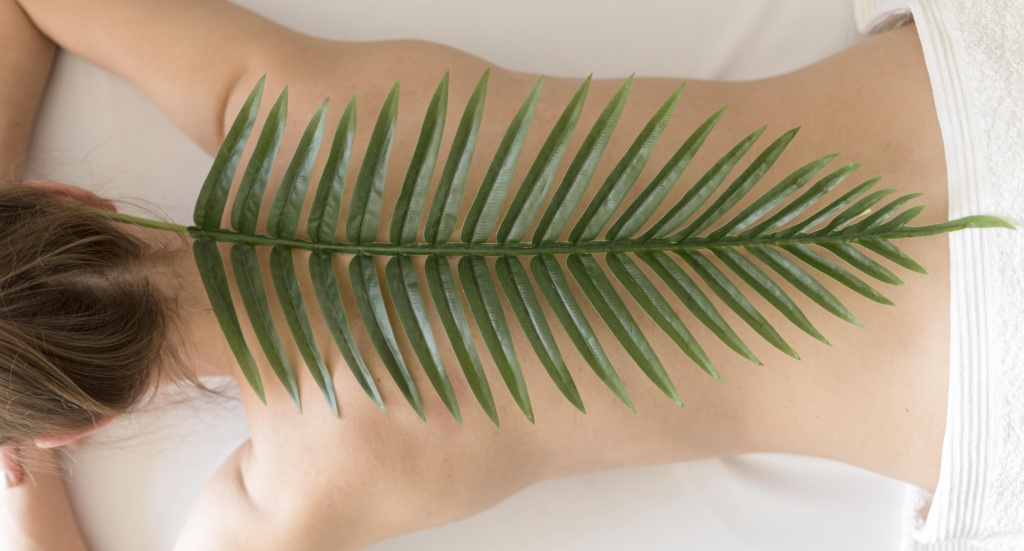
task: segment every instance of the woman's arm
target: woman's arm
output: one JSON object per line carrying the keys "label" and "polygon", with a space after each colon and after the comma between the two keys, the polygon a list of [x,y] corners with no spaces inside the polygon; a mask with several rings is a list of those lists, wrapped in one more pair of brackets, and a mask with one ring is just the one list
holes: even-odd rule
{"label": "woman's arm", "polygon": [[7,475],[10,486],[1,491],[0,508],[3,512],[0,522],[0,548],[10,551],[87,551],[86,546],[69,503],[65,487],[59,473],[59,466],[53,451],[29,446],[24,450],[22,458],[31,468],[31,472],[23,472],[20,464],[9,449],[0,449],[0,461]]}
{"label": "woman's arm", "polygon": [[91,0],[16,0],[38,28],[61,47],[130,81],[152,99],[171,120],[207,151],[215,151],[223,138],[224,106],[242,75],[246,74],[249,63],[262,49],[306,38],[227,2],[200,0]]}
{"label": "woman's arm", "polygon": [[41,96],[51,68],[56,45],[38,31],[29,18],[14,0],[1,0],[0,5],[0,51],[4,52],[0,59],[0,185],[20,180],[33,124]]}

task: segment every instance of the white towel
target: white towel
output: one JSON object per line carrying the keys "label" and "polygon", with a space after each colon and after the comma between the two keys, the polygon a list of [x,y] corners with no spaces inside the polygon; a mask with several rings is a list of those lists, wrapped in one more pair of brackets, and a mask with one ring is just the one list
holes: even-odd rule
{"label": "white towel", "polygon": [[[989,550],[1024,550],[1024,233],[1001,230],[970,230],[950,235],[951,287],[950,389],[940,478],[934,495],[913,486],[907,493],[907,514],[903,545],[904,551]],[[934,94],[947,159],[950,218],[976,214],[995,214],[1024,229],[1024,0],[855,0],[855,11],[861,32],[880,32],[907,22],[911,14],[917,25]]]}

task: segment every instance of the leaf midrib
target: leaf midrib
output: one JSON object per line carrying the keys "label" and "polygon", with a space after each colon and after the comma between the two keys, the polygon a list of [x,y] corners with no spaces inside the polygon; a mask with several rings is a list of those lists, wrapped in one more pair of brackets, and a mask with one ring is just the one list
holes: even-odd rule
{"label": "leaf midrib", "polygon": [[573,243],[561,241],[536,245],[531,243],[475,243],[451,242],[439,244],[417,243],[404,244],[372,242],[359,244],[344,242],[320,243],[297,239],[275,238],[260,234],[249,235],[227,230],[209,230],[193,226],[187,227],[187,233],[195,237],[205,237],[221,242],[251,244],[257,246],[286,246],[294,249],[349,254],[363,254],[376,256],[419,255],[463,256],[468,255],[496,256],[511,255],[554,255],[665,251],[763,246],[778,246],[804,244],[845,243],[880,239],[889,240],[938,234],[940,225],[930,226],[908,227],[899,230],[883,232],[856,232],[825,235],[800,234],[777,238],[768,237],[750,238],[730,237],[715,239],[695,237],[675,242],[666,239],[598,241]]}

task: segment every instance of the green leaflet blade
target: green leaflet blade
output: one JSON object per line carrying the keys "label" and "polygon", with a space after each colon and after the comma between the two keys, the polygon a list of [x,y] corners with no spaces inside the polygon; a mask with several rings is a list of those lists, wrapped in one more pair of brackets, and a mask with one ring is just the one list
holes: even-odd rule
{"label": "green leaflet blade", "polygon": [[245,378],[259,399],[266,405],[265,393],[259,372],[254,359],[245,342],[231,296],[227,278],[216,242],[208,238],[200,237],[193,242],[193,252],[204,287],[220,326]]}
{"label": "green leaflet blade", "polygon": [[534,291],[528,275],[519,258],[508,256],[498,257],[496,264],[496,272],[514,313],[542,363],[558,389],[581,412],[586,413],[581,397],[558,349],[550,328],[543,314],[540,303]]}
{"label": "green leaflet blade", "polygon": [[648,230],[641,235],[639,239],[645,241],[655,238],[663,238],[676,229],[705,203],[718,188],[739,161],[753,145],[767,127],[762,127],[751,134],[734,147],[715,163],[682,198],[660,219]]}
{"label": "green leaflet blade", "polygon": [[721,383],[721,378],[702,348],[658,290],[640,269],[627,255],[620,253],[609,253],[606,257],[606,262],[614,274],[642,308],[661,327],[686,355],[692,359],[701,369]]}
{"label": "green leaflet blade", "polygon": [[857,242],[862,246],[903,267],[916,272],[924,274],[928,273],[922,266],[912,259],[897,247],[888,241],[880,239],[864,239]]}
{"label": "green leaflet blade", "polygon": [[782,352],[798,360],[799,355],[777,332],[746,298],[727,276],[701,254],[688,251],[677,251],[678,255],[701,277],[712,291],[734,312],[767,341]]}
{"label": "green leaflet blade", "polygon": [[298,228],[299,218],[307,192],[309,182],[324,130],[324,122],[328,102],[326,98],[317,109],[300,139],[293,157],[283,177],[270,209],[267,224],[268,236],[294,239]]}
{"label": "green leaflet blade", "polygon": [[931,235],[952,232],[970,228],[976,229],[989,228],[1003,228],[1018,231],[1014,225],[997,217],[985,215],[973,215],[933,225],[903,228],[898,231],[894,231],[892,237],[907,238],[922,235]]}
{"label": "green leaflet blade", "polygon": [[682,408],[682,402],[675,387],[656,354],[641,330],[599,265],[592,255],[581,255],[573,254],[568,257],[567,266],[579,285],[614,335],[648,378],[667,396]]}
{"label": "green leaflet blade", "polygon": [[782,135],[765,149],[737,179],[703,212],[688,226],[672,236],[669,240],[676,241],[698,235],[717,221],[730,209],[743,198],[752,187],[759,182],[764,175],[774,164],[800,129],[796,128]]}
{"label": "green leaflet blade", "polygon": [[385,366],[402,393],[421,419],[426,420],[420,397],[399,350],[387,313],[377,274],[372,257],[359,254],[353,257],[349,265],[349,273],[354,295],[365,327],[372,343]]}
{"label": "green leaflet blade", "polygon": [[684,88],[682,83],[648,122],[598,190],[571,231],[569,241],[576,243],[582,241],[591,241],[597,238],[621,203],[643,169],[669,120]]}
{"label": "green leaflet blade", "polygon": [[385,272],[390,293],[400,321],[406,333],[410,344],[417,356],[428,378],[452,416],[461,426],[462,418],[455,394],[441,359],[439,350],[430,326],[415,270],[407,255],[399,255],[391,258],[386,267]]}
{"label": "green leaflet blade", "polygon": [[482,243],[488,239],[496,223],[498,214],[504,201],[521,149],[534,114],[543,80],[542,76],[534,86],[513,118],[499,146],[485,175],[462,228],[461,237],[462,241],[468,243]]}
{"label": "green leaflet blade", "polygon": [[319,251],[311,253],[309,260],[310,276],[321,311],[333,338],[342,356],[359,385],[380,409],[386,413],[382,398],[371,374],[358,350],[351,332],[343,306],[331,255],[326,252]]}
{"label": "green leaflet blade", "polygon": [[539,287],[569,336],[585,360],[599,377],[620,400],[635,412],[635,408],[620,378],[605,353],[584,314],[573,296],[568,283],[555,257],[548,255],[538,255],[531,262],[531,270]]}
{"label": "green leaflet blade", "polygon": [[823,168],[839,155],[830,155],[807,164],[785,178],[781,182],[765,193],[727,222],[709,234],[709,239],[719,239],[734,232],[740,232],[772,210],[779,204],[804,185]]}
{"label": "green leaflet blade", "polygon": [[307,220],[307,234],[310,240],[317,243],[334,242],[339,219],[340,205],[345,182],[354,134],[356,117],[356,97],[353,96],[346,107],[338,125],[327,161],[320,179]]}
{"label": "green leaflet blade", "polygon": [[[723,107],[696,129],[663,167],[651,182],[627,208],[611,227],[606,235],[606,240],[613,241],[622,238],[631,239],[650,218],[676,183],[721,117],[726,109]],[[690,189],[689,196],[700,194],[701,190]],[[704,197],[702,201],[707,199],[714,187]],[[693,212],[684,214],[687,218]],[[704,187],[709,183],[705,178]]]}
{"label": "green leaflet blade", "polygon": [[854,219],[867,213],[870,207],[888,195],[896,191],[895,189],[888,188],[875,191],[862,198],[835,217],[823,228],[810,234],[813,235],[825,235],[831,233],[838,228]]}
{"label": "green leaflet blade", "polygon": [[690,277],[673,261],[664,252],[653,252],[651,253],[638,253],[638,257],[651,267],[688,309],[724,343],[745,358],[759,365],[763,365],[736,334],[721,316],[707,297]]}
{"label": "green leaflet blade", "polygon": [[235,277],[242,300],[258,341],[275,373],[292,398],[297,408],[301,411],[301,405],[295,373],[285,354],[271,314],[255,247],[244,242],[233,246],[230,252],[230,258]]}
{"label": "green leaflet blade", "polygon": [[876,302],[887,305],[893,305],[893,302],[858,278],[829,259],[801,244],[783,246],[783,249],[805,263],[832,278],[861,295]]}
{"label": "green leaflet blade", "polygon": [[902,285],[905,283],[892,272],[883,266],[852,247],[849,243],[835,242],[822,242],[820,246],[834,253],[841,259],[845,261],[862,272],[880,281],[895,285]]}
{"label": "green leaflet blade", "polygon": [[727,248],[715,248],[711,251],[728,267],[753,289],[795,325],[809,335],[826,344],[830,344],[828,340],[813,326],[800,309],[782,289],[756,265],[734,250]]}
{"label": "green leaflet blade", "polygon": [[255,233],[266,186],[278,149],[285,126],[287,116],[288,90],[285,86],[268,115],[240,183],[231,212],[231,226],[237,232],[250,235]]}
{"label": "green leaflet blade", "polygon": [[482,408],[496,426],[500,426],[497,411],[485,373],[474,343],[472,334],[461,301],[462,291],[458,286],[446,257],[431,255],[426,260],[425,270],[430,291],[442,322],[467,381]]}
{"label": "green leaflet blade", "polygon": [[227,199],[236,170],[257,116],[265,84],[266,75],[263,75],[252,90],[240,110],[226,136],[217,154],[201,189],[195,205],[193,219],[196,226],[206,229],[219,229]]}
{"label": "green leaflet blade", "polygon": [[376,241],[380,218],[387,165],[396,122],[400,84],[396,81],[382,107],[368,145],[366,154],[358,175],[349,207],[349,211],[346,223],[346,234],[349,241],[359,244]]}
{"label": "green leaflet blade", "polygon": [[509,208],[498,230],[497,239],[498,243],[516,243],[520,242],[535,219],[541,203],[546,195],[563,156],[570,136],[576,124],[592,78],[588,76],[570,101],[553,127]]}
{"label": "green leaflet blade", "polygon": [[925,194],[921,193],[910,193],[902,196],[891,201],[887,204],[870,214],[860,221],[849,225],[841,230],[844,232],[856,233],[861,232],[870,231],[885,222],[895,214],[896,210],[908,201]]}
{"label": "green leaflet blade", "polygon": [[488,83],[489,69],[484,72],[471,95],[461,119],[435,193],[424,231],[426,242],[430,244],[446,243],[450,239],[458,219],[470,166],[478,135]]}
{"label": "green leaflet blade", "polygon": [[314,338],[296,277],[291,250],[275,246],[271,251],[270,258],[271,275],[278,298],[297,347],[318,386],[335,416],[340,416],[336,395],[330,371],[324,363]]}
{"label": "green leaflet blade", "polygon": [[848,191],[828,205],[813,214],[806,219],[791,226],[775,233],[774,236],[782,238],[789,237],[801,232],[811,229],[851,203],[876,184],[881,179],[877,177],[864,182]]}
{"label": "green leaflet blade", "polygon": [[553,242],[558,239],[576,208],[598,165],[625,104],[633,79],[632,74],[614,95],[595,122],[569,166],[560,184],[553,195],[531,239],[534,244]]}
{"label": "green leaflet blade", "polygon": [[510,331],[485,259],[480,256],[465,256],[460,261],[458,267],[460,280],[472,311],[485,342],[505,383],[519,407],[530,422],[534,423],[534,414],[528,392],[515,351]]}
{"label": "green leaflet blade", "polygon": [[428,106],[415,151],[394,211],[390,231],[390,238],[393,243],[405,244],[415,242],[417,236],[429,185],[433,175],[447,111],[449,74],[447,71],[438,86]]}
{"label": "green leaflet blade", "polygon": [[778,212],[757,225],[739,234],[741,238],[759,237],[780,227],[802,213],[810,206],[841,183],[861,165],[861,163],[854,163],[839,168],[821,179],[813,186],[799,197],[788,204]]}
{"label": "green leaflet blade", "polygon": [[926,205],[917,205],[906,210],[895,216],[889,221],[872,228],[871,233],[884,233],[900,229],[919,215],[924,209]]}
{"label": "green leaflet blade", "polygon": [[815,279],[797,265],[777,251],[769,247],[757,246],[750,246],[746,249],[767,266],[783,277],[788,282],[827,311],[842,319],[858,326],[863,326],[854,316],[837,298]]}

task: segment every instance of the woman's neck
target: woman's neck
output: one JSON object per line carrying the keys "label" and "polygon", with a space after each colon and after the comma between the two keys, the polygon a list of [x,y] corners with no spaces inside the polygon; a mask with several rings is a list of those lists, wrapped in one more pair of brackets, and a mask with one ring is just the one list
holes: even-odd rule
{"label": "woman's neck", "polygon": [[[181,349],[181,359],[187,363],[185,367],[199,377],[216,376],[231,376],[237,363],[224,336],[208,298],[191,251],[192,238],[160,230],[129,225],[129,231],[156,249],[168,251],[161,262],[155,262],[146,269],[153,284],[167,296],[176,298],[179,311]],[[176,383],[183,379],[183,375],[177,370],[170,369],[162,373],[161,382]]]}

